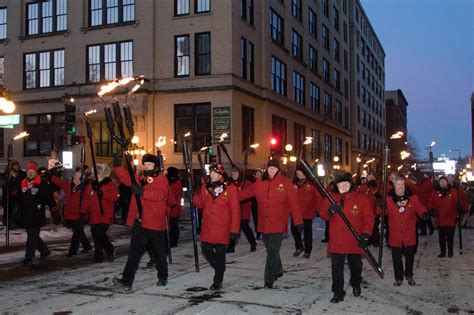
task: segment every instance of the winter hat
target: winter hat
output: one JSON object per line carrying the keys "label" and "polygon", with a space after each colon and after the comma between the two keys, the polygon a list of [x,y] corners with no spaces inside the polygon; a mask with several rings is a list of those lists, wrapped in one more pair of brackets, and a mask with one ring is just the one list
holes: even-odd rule
{"label": "winter hat", "polygon": [[342,172],[344,173],[340,173],[336,174],[335,181],[336,185],[338,183],[344,182],[347,182],[352,183],[352,174],[349,172]]}
{"label": "winter hat", "polygon": [[168,167],[167,170],[167,177],[171,180],[173,180],[178,179],[179,173],[178,169],[175,167]]}
{"label": "winter hat", "polygon": [[224,171],[224,166],[220,163],[212,163],[209,167],[209,172],[214,171],[219,174],[222,175],[224,174],[225,170]]}
{"label": "winter hat", "polygon": [[280,164],[278,159],[277,158],[273,158],[268,161],[267,168],[273,166],[279,169],[280,169]]}
{"label": "winter hat", "polygon": [[33,170],[36,171],[37,169],[37,164],[34,162],[30,162],[27,164],[27,168],[25,169],[29,170]]}
{"label": "winter hat", "polygon": [[103,164],[98,164],[96,165],[97,169],[97,174],[105,177],[109,177],[111,172],[111,171],[110,167],[106,164],[105,163]]}
{"label": "winter hat", "polygon": [[152,154],[148,153],[144,155],[143,154],[142,160],[142,164],[146,163],[147,162],[151,162],[155,164],[155,167],[158,167],[159,163],[159,158]]}
{"label": "winter hat", "polygon": [[448,181],[447,177],[443,175],[444,176],[441,176],[438,180],[439,183],[441,180],[445,180],[447,183]]}

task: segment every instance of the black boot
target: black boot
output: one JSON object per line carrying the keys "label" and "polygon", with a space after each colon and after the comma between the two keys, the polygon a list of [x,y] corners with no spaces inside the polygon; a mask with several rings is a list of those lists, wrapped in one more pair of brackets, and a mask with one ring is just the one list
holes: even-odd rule
{"label": "black boot", "polygon": [[126,291],[130,291],[132,287],[132,284],[120,278],[114,277],[113,279],[113,283],[117,286],[121,288]]}

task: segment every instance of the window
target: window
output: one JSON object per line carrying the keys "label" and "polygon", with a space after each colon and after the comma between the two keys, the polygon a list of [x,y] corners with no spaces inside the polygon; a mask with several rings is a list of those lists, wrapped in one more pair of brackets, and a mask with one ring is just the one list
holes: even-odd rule
{"label": "window", "polygon": [[334,86],[339,92],[340,90],[340,72],[336,69],[334,69]]}
{"label": "window", "polygon": [[195,75],[209,75],[211,72],[211,34],[208,32],[204,33],[196,33],[195,36]]}
{"label": "window", "polygon": [[323,14],[327,16],[328,17],[329,17],[328,2],[328,0],[323,0],[321,1],[322,9]]}
{"label": "window", "polygon": [[[134,21],[135,19],[135,0],[89,0],[89,26],[93,27],[103,25],[110,25],[117,24]],[[189,0],[182,0],[184,1],[177,0],[178,3],[175,3],[175,12],[178,8],[179,3],[187,2],[188,14],[189,12]]]}
{"label": "window", "polygon": [[340,60],[340,54],[339,41],[335,38],[333,38],[333,44],[334,54],[334,58],[338,63]]}
{"label": "window", "polygon": [[343,0],[343,10],[344,14],[347,14],[347,8],[348,8],[347,4],[347,0]]}
{"label": "window", "polygon": [[241,19],[245,21],[247,21],[247,0],[241,0],[241,4],[240,9]]}
{"label": "window", "polygon": [[202,104],[185,104],[175,105],[174,110],[175,134],[174,136],[176,140],[174,151],[177,152],[182,152],[182,148],[184,140],[184,136],[187,132],[191,132],[191,142],[193,150],[196,151],[205,146],[205,140],[206,136],[211,136],[211,103],[204,103]]}
{"label": "window", "polygon": [[292,55],[299,59],[300,61],[303,59],[302,48],[303,47],[302,38],[300,34],[299,34],[294,30],[292,30]]}
{"label": "window", "polygon": [[333,21],[334,29],[337,31],[339,31],[339,12],[334,5],[333,10]]}
{"label": "window", "polygon": [[320,159],[319,158],[319,133],[317,130],[313,129],[311,129],[311,136],[313,139],[311,145],[311,156],[312,160]]}
{"label": "window", "polygon": [[346,21],[343,21],[343,36],[344,42],[348,43],[348,25]]}
{"label": "window", "polygon": [[248,44],[248,68],[249,66],[248,74],[249,72],[248,80],[251,82],[255,82],[255,60],[254,45],[253,43],[249,41]]}
{"label": "window", "polygon": [[189,39],[190,41],[189,35],[179,35],[175,37],[175,77],[186,76],[190,76],[190,44]]}
{"label": "window", "polygon": [[325,134],[325,162],[328,163],[332,163],[332,136],[327,134]]}
{"label": "window", "polygon": [[347,73],[348,71],[348,53],[345,49],[343,54],[344,62],[344,69]]}
{"label": "window", "polygon": [[280,45],[284,45],[284,22],[280,15],[279,15],[272,9],[270,9],[270,30],[271,34],[270,34],[273,41]]}
{"label": "window", "polygon": [[361,117],[361,110],[359,105],[357,105],[357,122],[360,123]]}
{"label": "window", "polygon": [[347,100],[349,100],[349,86],[348,79],[344,79],[344,95]]}
{"label": "window", "polygon": [[249,17],[248,20],[250,24],[250,25],[254,25],[254,3],[253,5],[254,0],[248,0],[248,13]]}
{"label": "window", "polygon": [[175,0],[175,16],[188,15],[189,15],[190,11],[189,0]]}
{"label": "window", "polygon": [[293,101],[299,104],[304,106],[305,104],[305,90],[304,92],[305,84],[305,79],[302,75],[295,71],[293,73],[293,78],[294,96]]}
{"label": "window", "polygon": [[65,142],[64,123],[64,113],[47,113],[49,114],[26,115],[24,116],[25,122],[25,129],[30,135],[24,140],[24,157],[33,156],[48,156],[51,154],[51,150],[59,151],[63,151],[63,143]]}
{"label": "window", "polygon": [[338,138],[336,138],[335,141],[335,155],[339,157],[340,159],[340,163],[344,162],[343,161],[342,150],[342,139]]}
{"label": "window", "polygon": [[274,149],[274,153],[277,155],[282,155],[283,151],[283,148],[287,142],[287,123],[286,119],[280,117],[275,115],[272,115],[272,138],[275,138],[277,141],[276,147]]}
{"label": "window", "polygon": [[0,56],[0,85],[4,85],[4,73],[5,75],[4,68],[4,57],[2,56]]}
{"label": "window", "polygon": [[195,0],[195,12],[196,14],[210,12],[211,8],[211,0]]}
{"label": "window", "polygon": [[133,41],[127,41],[125,42],[102,44],[88,46],[88,81],[91,82],[110,81],[118,78],[129,77],[133,76]]}
{"label": "window", "polygon": [[[255,139],[254,126],[254,109],[246,106],[242,105],[242,151],[243,151],[251,146],[250,145],[254,143]],[[254,149],[251,149],[251,153],[252,151]]]}
{"label": "window", "polygon": [[349,108],[346,106],[344,110],[344,127],[347,129],[349,129]]}
{"label": "window", "polygon": [[342,105],[340,101],[338,100],[336,100],[335,103],[335,115],[336,121],[337,123],[342,125]]}
{"label": "window", "polygon": [[309,67],[312,72],[317,74],[317,62],[318,64],[317,56],[317,52],[315,48],[313,46],[309,45]]}
{"label": "window", "polygon": [[309,32],[312,36],[316,38],[317,36],[317,16],[315,12],[310,8],[309,7],[308,24]]}
{"label": "window", "polygon": [[324,48],[329,51],[329,31],[327,27],[323,24],[322,25],[322,34],[323,48]]}
{"label": "window", "polygon": [[26,34],[27,36],[61,31],[65,31],[67,28],[67,0],[48,0],[46,1],[27,3],[26,16],[27,21]]}
{"label": "window", "polygon": [[332,119],[332,100],[331,95],[326,92],[324,92],[324,112],[325,116],[331,119]]}
{"label": "window", "polygon": [[40,52],[28,53],[24,55],[24,89],[51,87],[56,86],[64,86],[64,50],[57,50]]}
{"label": "window", "polygon": [[305,126],[297,123],[294,123],[294,142],[295,144],[293,153],[294,152],[299,155],[301,151],[303,157],[304,159],[305,155],[305,145],[304,147],[303,143],[305,140]]}
{"label": "window", "polygon": [[363,120],[362,118],[363,126],[364,127],[368,126],[367,125],[367,115],[365,110],[362,110],[363,116],[362,114]]}
{"label": "window", "polygon": [[244,79],[248,78],[247,77],[247,56],[248,50],[247,45],[247,41],[246,39],[242,37],[241,39],[240,52],[240,61],[241,59],[240,66],[240,77]]}
{"label": "window", "polygon": [[103,157],[112,157],[118,148],[118,144],[111,138],[105,121],[98,121],[93,123],[92,128],[93,126],[93,136],[95,143],[95,155]]}
{"label": "window", "polygon": [[345,164],[348,165],[349,165],[349,155],[350,157],[349,150],[349,142],[346,141],[345,144]]}
{"label": "window", "polygon": [[311,82],[310,85],[310,92],[311,110],[312,110],[319,113],[320,109],[320,92],[319,87],[315,84]]}
{"label": "window", "polygon": [[286,70],[286,64],[285,64],[278,59],[274,57],[272,57],[272,71],[271,78],[272,82],[271,83],[272,91],[273,91],[283,96],[287,96]]}
{"label": "window", "polygon": [[291,0],[291,9],[293,17],[295,17],[297,20],[302,21],[302,0]]}
{"label": "window", "polygon": [[0,40],[8,38],[7,37],[7,8],[0,8]]}
{"label": "window", "polygon": [[327,82],[329,82],[330,78],[329,71],[329,63],[324,57],[323,59],[323,79]]}

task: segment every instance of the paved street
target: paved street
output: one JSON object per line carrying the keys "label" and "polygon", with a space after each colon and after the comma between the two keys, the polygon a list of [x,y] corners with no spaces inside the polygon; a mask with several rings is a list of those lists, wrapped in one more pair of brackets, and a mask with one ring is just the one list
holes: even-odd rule
{"label": "paved street", "polygon": [[228,255],[223,291],[215,293],[205,289],[211,285],[213,272],[200,255],[201,273],[194,272],[192,249],[187,224],[184,228],[184,241],[173,253],[174,263],[169,266],[169,284],[164,288],[156,286],[156,270],[145,268],[148,257],[144,256],[131,293],[123,293],[112,286],[111,278],[119,275],[125,263],[128,239],[121,227],[113,227],[112,231],[118,238],[114,243],[118,245],[119,257],[112,263],[90,264],[90,254],[82,254],[74,259],[66,259],[67,244],[60,242],[51,246],[53,253],[52,257],[29,268],[18,267],[23,255],[22,249],[0,254],[0,291],[0,311],[6,313],[33,314],[90,314],[100,312],[104,314],[237,314],[241,313],[264,314],[322,314],[360,313],[387,314],[474,314],[474,255],[471,250],[474,244],[474,230],[464,230],[464,256],[459,256],[457,250],[457,235],[455,257],[438,259],[437,234],[420,237],[420,247],[415,259],[415,279],[418,285],[411,287],[405,283],[400,287],[393,287],[393,269],[389,250],[385,248],[384,261],[385,279],[379,279],[365,261],[363,270],[364,284],[361,298],[354,298],[348,283],[346,288],[347,296],[344,302],[336,305],[330,304],[331,292],[330,260],[326,253],[326,245],[319,243],[323,233],[321,222],[315,221],[315,249],[310,259],[292,257],[293,243],[291,237],[285,240],[282,249],[282,257],[285,273],[277,282],[277,289],[262,289],[265,252],[261,241],[256,252],[250,253],[247,241],[243,239],[236,248],[236,253]]}

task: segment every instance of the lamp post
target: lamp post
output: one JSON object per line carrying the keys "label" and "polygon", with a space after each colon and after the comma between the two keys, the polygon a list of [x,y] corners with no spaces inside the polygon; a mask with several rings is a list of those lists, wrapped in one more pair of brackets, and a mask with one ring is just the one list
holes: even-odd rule
{"label": "lamp post", "polygon": [[13,137],[8,146],[7,157],[7,166],[8,174],[6,180],[6,209],[3,210],[6,211],[6,225],[5,223],[6,231],[6,242],[5,242],[7,249],[9,246],[9,238],[10,220],[9,216],[10,198],[10,185],[11,167],[11,163],[13,155],[13,142],[26,137],[30,135],[26,132],[23,132]]}

